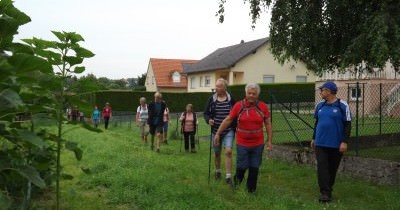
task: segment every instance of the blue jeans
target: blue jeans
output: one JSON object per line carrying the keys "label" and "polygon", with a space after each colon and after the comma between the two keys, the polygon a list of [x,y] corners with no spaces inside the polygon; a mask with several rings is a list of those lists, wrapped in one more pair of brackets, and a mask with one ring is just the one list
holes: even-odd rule
{"label": "blue jeans", "polygon": [[[231,148],[233,147],[233,143],[235,135],[235,134],[234,130],[231,130],[227,133],[226,133],[220,141],[220,144],[216,146],[213,144],[214,145],[213,148],[215,153],[217,153],[221,152],[222,146],[222,142],[223,140],[224,148]],[[212,134],[212,141],[214,141],[214,138],[215,134]]]}
{"label": "blue jeans", "polygon": [[264,147],[264,145],[261,145],[253,147],[247,147],[239,145],[237,145],[237,168],[243,169],[244,170],[250,167],[254,168],[258,168],[261,164],[262,160],[262,155]]}

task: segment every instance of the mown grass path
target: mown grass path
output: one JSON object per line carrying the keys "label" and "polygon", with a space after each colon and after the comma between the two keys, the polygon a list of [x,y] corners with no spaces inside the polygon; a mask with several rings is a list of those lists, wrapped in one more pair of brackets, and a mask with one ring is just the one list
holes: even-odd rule
{"label": "mown grass path", "polygon": [[[276,160],[264,160],[260,173],[256,195],[248,195],[243,186],[234,192],[223,181],[217,182],[213,180],[208,185],[208,142],[201,140],[201,147],[197,154],[187,154],[183,152],[179,152],[180,140],[170,140],[168,145],[163,145],[159,154],[149,149],[149,145],[145,145],[139,140],[137,128],[131,129],[124,127],[113,127],[102,133],[94,133],[80,129],[76,129],[67,134],[68,139],[78,142],[84,153],[82,161],[78,162],[73,158],[72,154],[67,152],[63,153],[62,161],[64,165],[64,172],[74,175],[74,180],[66,180],[62,182],[62,197],[64,209],[195,209],[338,209],[391,209],[395,210],[400,209],[400,193],[398,187],[384,186],[378,186],[367,182],[346,177],[339,176],[334,191],[334,203],[327,205],[317,203],[318,190],[315,170],[309,167],[293,165]],[[90,169],[90,174],[82,173],[81,167]]]}

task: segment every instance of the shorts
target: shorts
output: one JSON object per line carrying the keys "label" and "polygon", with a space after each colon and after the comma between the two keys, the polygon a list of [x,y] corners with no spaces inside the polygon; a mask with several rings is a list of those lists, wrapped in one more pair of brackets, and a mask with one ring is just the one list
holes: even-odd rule
{"label": "shorts", "polygon": [[149,125],[149,131],[151,135],[155,135],[156,132],[162,134],[163,132],[163,126],[155,125]]}
{"label": "shorts", "polygon": [[149,127],[146,121],[139,121],[140,136],[141,135],[143,137],[148,135],[149,131]]}
{"label": "shorts", "polygon": [[237,145],[237,168],[240,169],[244,170],[250,167],[254,168],[258,168],[261,164],[262,160],[262,154],[264,149],[264,145],[263,144],[261,145],[252,147],[248,147],[239,145]]}
{"label": "shorts", "polygon": [[167,120],[166,122],[164,122],[163,127],[163,131],[165,134],[168,130],[168,127],[169,123]]}
{"label": "shorts", "polygon": [[[222,141],[220,138],[220,144],[218,145],[217,146],[213,144],[214,145],[213,148],[215,153],[221,152],[222,146],[222,142],[223,140],[224,148],[232,148],[234,140],[235,134],[234,130],[230,130],[224,135]],[[214,143],[214,134],[212,134],[212,140]]]}

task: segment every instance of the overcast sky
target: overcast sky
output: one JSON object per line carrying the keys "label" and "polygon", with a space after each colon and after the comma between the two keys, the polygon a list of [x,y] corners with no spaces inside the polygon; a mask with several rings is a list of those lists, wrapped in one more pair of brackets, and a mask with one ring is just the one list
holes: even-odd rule
{"label": "overcast sky", "polygon": [[32,21],[20,28],[17,39],[24,38],[38,37],[46,39],[55,40],[50,30],[74,31],[82,35],[85,39],[83,46],[94,52],[96,56],[85,61],[86,70],[85,74],[92,73],[99,77],[106,77],[115,79],[136,77],[141,74],[146,72],[149,60],[151,58],[201,59],[218,48],[236,44],[243,40],[248,41],[265,37],[269,35],[269,24],[270,18],[268,14],[264,14],[258,22],[255,29],[251,30],[251,20],[249,16],[249,5],[240,0],[228,0],[226,4],[226,14],[224,24],[219,24],[215,14],[218,9],[218,0],[98,0],[15,0],[15,6],[31,17]]}

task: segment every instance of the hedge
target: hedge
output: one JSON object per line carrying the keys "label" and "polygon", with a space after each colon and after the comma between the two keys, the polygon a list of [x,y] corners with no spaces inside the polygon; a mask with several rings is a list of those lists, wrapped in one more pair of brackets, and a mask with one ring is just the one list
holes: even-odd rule
{"label": "hedge", "polygon": [[[315,97],[315,83],[283,83],[279,84],[260,84],[261,90],[260,100],[270,103],[273,95],[280,102],[285,102],[285,103],[298,101],[305,102],[313,102]],[[147,99],[148,103],[154,99],[154,92],[134,91],[98,91],[98,92],[82,95],[86,100],[90,101],[93,106],[98,105],[101,109],[107,101],[109,102],[115,111],[123,111],[136,112],[136,108],[138,107],[140,97],[144,97]],[[180,112],[185,110],[185,106],[189,103],[193,104],[194,111],[199,112],[203,111],[208,99],[211,95],[211,93],[205,92],[200,92],[196,93],[162,93],[163,99],[167,102],[168,106],[172,112]],[[228,90],[233,96],[237,100],[243,99],[245,95],[245,85],[228,86]]]}
{"label": "hedge", "polygon": [[[315,99],[315,83],[275,83],[273,84],[259,84],[261,89],[260,99],[270,104],[272,99],[274,104],[273,95],[278,102],[287,103],[300,101],[301,102],[313,102]],[[240,99],[244,98],[245,94],[245,85],[234,85],[228,87],[228,91],[236,98]]]}

